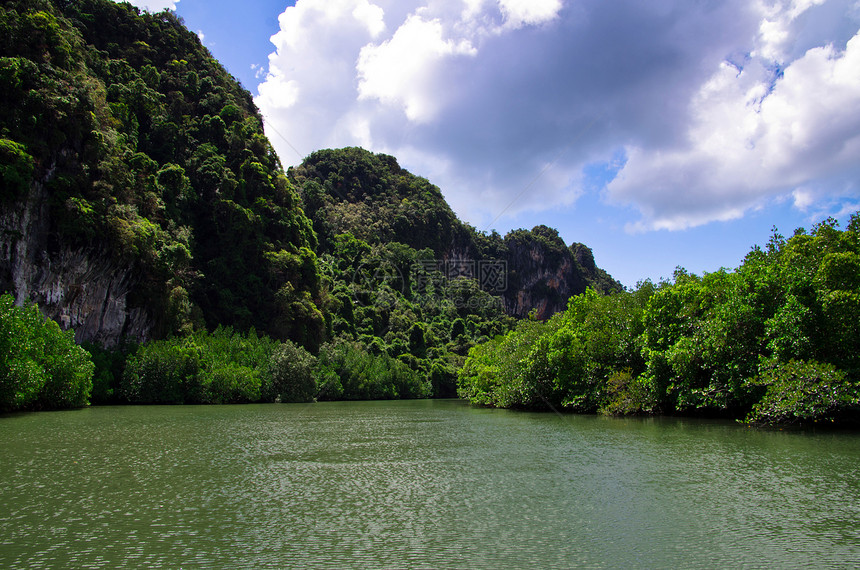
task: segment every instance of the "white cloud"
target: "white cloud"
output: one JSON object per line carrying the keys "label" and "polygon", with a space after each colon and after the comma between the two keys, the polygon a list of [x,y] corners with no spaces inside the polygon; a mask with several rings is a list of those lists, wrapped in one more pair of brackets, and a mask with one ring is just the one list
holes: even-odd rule
{"label": "white cloud", "polygon": [[[563,6],[562,0],[460,0],[459,5],[463,8],[459,14],[461,27],[471,25],[474,32],[482,34],[497,34],[507,30],[530,26],[543,24],[557,18]],[[438,1],[429,3],[425,9],[430,10],[438,9],[439,4],[445,3]]]}
{"label": "white cloud", "polygon": [[780,2],[770,5],[763,3],[759,5],[763,17],[759,27],[758,48],[754,54],[774,61],[782,61],[786,56],[785,51],[794,37],[792,33],[792,26],[796,19],[814,5],[821,5],[826,0],[796,0],[786,5]]}
{"label": "white cloud", "polygon": [[128,0],[133,6],[155,13],[165,10],[176,10],[176,4],[181,0]]}
{"label": "white cloud", "polygon": [[681,229],[713,221],[739,218],[748,210],[787,193],[792,194],[795,207],[805,212],[818,200],[860,194],[860,32],[840,52],[832,45],[813,48],[786,66],[778,78],[759,60],[749,61],[743,71],[724,63],[691,102],[692,116],[687,139],[678,149],[645,149],[634,146],[628,147],[628,161],[618,178],[607,187],[610,199],[636,205],[647,218],[632,229]]}
{"label": "white cloud", "polygon": [[299,0],[294,7],[289,7],[279,16],[280,31],[271,38],[277,50],[269,56],[269,66],[265,81],[259,85],[257,103],[269,123],[279,133],[271,137],[285,164],[292,164],[302,159],[297,153],[307,154],[320,148],[358,144],[356,126],[360,123],[347,118],[355,114],[356,59],[361,48],[385,31],[382,8],[366,0]]}
{"label": "white cloud", "polygon": [[402,106],[411,121],[425,122],[433,118],[438,110],[442,93],[437,87],[443,82],[437,73],[444,59],[460,55],[476,55],[476,50],[467,39],[457,41],[443,38],[443,27],[438,19],[426,21],[417,15],[412,15],[397,29],[392,38],[378,45],[368,44],[361,49],[356,67],[359,79],[358,92],[360,100],[375,98],[384,103],[394,103]]}
{"label": "white cloud", "polygon": [[299,0],[295,6],[287,8],[279,18],[281,30],[271,39],[278,49],[306,50],[315,48],[324,50],[338,44],[338,36],[343,33],[352,36],[360,31],[372,38],[378,36],[385,28],[382,8],[365,0]]}
{"label": "white cloud", "polygon": [[266,66],[258,64],[251,64],[250,68],[254,73],[254,77],[257,79],[261,79],[265,76],[267,72],[266,70]]}
{"label": "white cloud", "polygon": [[811,205],[815,204],[817,196],[813,192],[808,189],[798,187],[792,193],[793,203],[794,207],[803,212],[807,211]]}
{"label": "white cloud", "polygon": [[525,25],[534,25],[543,23],[556,18],[562,6],[561,0],[499,0],[499,4],[506,20],[507,25],[516,28]]}
{"label": "white cloud", "polygon": [[692,3],[681,0],[347,0],[300,0],[280,16],[280,32],[271,38],[276,48],[256,101],[272,127],[271,138],[286,166],[319,148],[357,145],[395,155],[405,167],[439,185],[458,214],[476,225],[527,210],[549,210],[574,202],[595,184],[586,174],[588,166],[625,154],[626,161],[602,194],[606,202],[639,211],[642,217],[628,226],[631,230],[676,229],[740,217],[781,197],[813,212],[823,202],[858,196],[860,134],[860,15],[855,0],[727,0],[716,3]]}

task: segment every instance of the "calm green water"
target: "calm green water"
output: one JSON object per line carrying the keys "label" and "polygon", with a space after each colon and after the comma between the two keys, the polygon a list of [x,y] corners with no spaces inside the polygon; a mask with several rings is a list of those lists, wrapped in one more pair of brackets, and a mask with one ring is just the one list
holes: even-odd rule
{"label": "calm green water", "polygon": [[473,409],[455,400],[201,407],[113,407],[1,417],[0,427],[0,568],[126,567],[243,568],[287,567],[458,568],[480,567],[709,568],[860,567],[860,434],[757,431],[727,422],[668,419],[616,419]]}

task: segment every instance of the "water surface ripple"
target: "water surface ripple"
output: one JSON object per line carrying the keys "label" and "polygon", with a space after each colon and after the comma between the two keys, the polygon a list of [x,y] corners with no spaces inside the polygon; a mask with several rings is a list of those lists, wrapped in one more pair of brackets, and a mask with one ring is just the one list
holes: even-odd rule
{"label": "water surface ripple", "polygon": [[0,568],[116,567],[233,568],[332,567],[405,568],[729,568],[859,567],[860,559],[860,435],[855,433],[754,430],[730,422],[676,419],[619,419],[474,409],[456,401],[410,401],[295,405],[104,407],[76,411],[12,415],[0,419]]}

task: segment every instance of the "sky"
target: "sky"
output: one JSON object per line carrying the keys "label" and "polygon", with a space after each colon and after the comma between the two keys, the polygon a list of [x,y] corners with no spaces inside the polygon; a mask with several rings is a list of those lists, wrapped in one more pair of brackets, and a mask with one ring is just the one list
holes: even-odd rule
{"label": "sky", "polygon": [[396,156],[401,166],[437,185],[459,217],[480,230],[501,232],[543,224],[556,228],[567,243],[582,242],[592,248],[597,264],[630,288],[640,280],[670,278],[677,266],[698,274],[738,266],[753,245],[765,245],[775,226],[784,236],[833,216],[844,225],[860,205],[860,0],[319,0],[177,0],[139,0],[131,3],[150,10],[173,9],[253,96],[264,117],[267,134],[286,168],[317,149],[358,146]]}

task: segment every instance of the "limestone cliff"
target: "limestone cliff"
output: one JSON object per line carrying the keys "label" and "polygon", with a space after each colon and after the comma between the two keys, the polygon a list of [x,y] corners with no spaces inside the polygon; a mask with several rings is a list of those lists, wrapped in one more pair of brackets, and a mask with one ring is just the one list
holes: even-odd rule
{"label": "limestone cliff", "polygon": [[[457,219],[440,190],[428,181],[401,168],[394,157],[357,148],[318,150],[289,172],[300,191],[304,209],[311,219],[320,241],[320,253],[334,253],[337,235],[347,232],[369,244],[402,243],[416,250],[431,249],[449,276],[474,276],[483,290],[495,296],[501,295],[506,314],[525,318],[533,309],[542,320],[565,309],[569,298],[583,292],[590,286],[602,292],[621,289],[619,284],[595,264],[591,250],[583,244],[566,245],[556,230],[542,225],[529,230],[514,230],[503,237],[496,232],[483,233]],[[483,275],[481,269],[497,263],[488,275]],[[496,278],[489,284],[483,281],[489,276]]]}
{"label": "limestone cliff", "polygon": [[565,309],[570,297],[583,293],[589,286],[605,293],[621,289],[621,285],[595,265],[591,249],[579,242],[567,247],[556,231],[545,226],[537,226],[530,231],[520,230],[510,232],[505,238],[508,281],[504,297],[505,310],[508,314],[524,317],[534,310],[538,319],[545,319]]}
{"label": "limestone cliff", "polygon": [[3,3],[0,12],[0,168],[0,291],[36,302],[47,316],[76,331],[77,338],[112,345],[123,336],[143,340],[219,325],[248,329],[314,346],[324,334],[315,237],[264,131],[251,95],[213,58],[200,41],[172,12],[144,13],[130,4],[100,0],[74,2],[51,0]]}
{"label": "limestone cliff", "polygon": [[116,257],[97,249],[81,249],[62,244],[51,244],[48,196],[42,183],[35,183],[26,201],[8,206],[0,214],[0,289],[14,293],[18,305],[27,301],[36,302],[44,314],[59,323],[63,329],[74,328],[77,342],[97,342],[105,346],[114,346],[124,337],[144,341],[152,336],[154,321],[144,308],[134,306],[128,299],[139,279],[132,263],[118,262]]}

